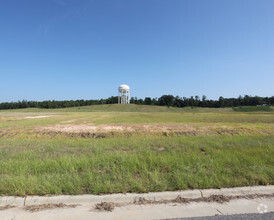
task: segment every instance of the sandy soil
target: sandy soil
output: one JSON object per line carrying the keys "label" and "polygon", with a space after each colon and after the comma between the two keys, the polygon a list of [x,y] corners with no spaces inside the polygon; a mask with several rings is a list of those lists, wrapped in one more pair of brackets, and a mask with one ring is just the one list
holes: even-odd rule
{"label": "sandy soil", "polygon": [[260,133],[269,134],[274,133],[273,125],[269,125],[269,129],[264,129],[251,125],[231,125],[221,124],[215,123],[217,124],[137,124],[133,125],[123,124],[106,124],[96,125],[82,124],[78,125],[72,124],[59,124],[51,126],[36,126],[35,129],[42,131],[51,131],[65,133],[94,133],[123,132],[139,132],[143,133],[168,132],[175,132],[180,134],[193,135],[203,135],[218,134],[227,133],[231,134],[256,133]]}
{"label": "sandy soil", "polygon": [[23,117],[26,119],[31,119],[42,118],[51,117],[49,116],[29,116],[27,117]]}

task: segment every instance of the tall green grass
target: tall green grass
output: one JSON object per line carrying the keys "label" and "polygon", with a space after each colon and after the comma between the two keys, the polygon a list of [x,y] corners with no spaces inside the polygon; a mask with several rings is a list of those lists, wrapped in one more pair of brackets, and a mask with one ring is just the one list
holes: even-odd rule
{"label": "tall green grass", "polygon": [[195,137],[157,138],[121,138],[95,139],[71,138],[49,138],[45,139],[29,138],[15,138],[0,140],[0,194],[4,195],[51,194],[77,194],[90,193],[94,194],[124,192],[142,192],[202,188],[214,188],[274,184],[274,163],[273,159],[274,151],[274,135],[265,136],[229,136],[207,137],[199,136]]}

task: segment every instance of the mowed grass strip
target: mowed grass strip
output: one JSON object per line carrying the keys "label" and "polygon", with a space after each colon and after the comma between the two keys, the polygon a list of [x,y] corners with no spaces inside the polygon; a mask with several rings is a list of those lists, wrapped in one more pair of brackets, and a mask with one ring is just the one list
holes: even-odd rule
{"label": "mowed grass strip", "polygon": [[274,152],[274,135],[248,136],[206,136],[184,137],[149,137],[93,139],[77,138],[36,138],[32,137],[0,139],[0,195],[82,194],[89,193],[93,194],[127,192],[143,192],[203,188],[214,188],[274,184],[274,162],[273,158]]}

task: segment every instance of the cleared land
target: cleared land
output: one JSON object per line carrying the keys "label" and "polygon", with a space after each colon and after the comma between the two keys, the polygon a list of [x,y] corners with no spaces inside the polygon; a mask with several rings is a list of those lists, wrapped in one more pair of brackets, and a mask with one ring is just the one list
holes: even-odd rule
{"label": "cleared land", "polygon": [[74,194],[91,193],[95,194],[121,192],[141,192],[201,188],[211,188],[274,184],[274,112],[241,112],[235,111],[231,108],[219,109],[193,108],[172,108],[155,106],[117,105],[100,105],[94,106],[50,110],[34,109],[28,109],[0,111],[0,194],[4,195],[49,194]]}

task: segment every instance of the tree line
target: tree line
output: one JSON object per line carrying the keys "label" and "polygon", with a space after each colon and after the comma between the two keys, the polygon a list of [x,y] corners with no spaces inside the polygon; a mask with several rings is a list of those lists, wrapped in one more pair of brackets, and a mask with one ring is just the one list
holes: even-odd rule
{"label": "tree line", "polygon": [[[207,99],[205,95],[201,98],[198,96],[192,96],[189,98],[170,95],[163,95],[159,98],[155,98],[145,97],[144,99],[135,97],[130,98],[130,104],[149,105],[169,106],[176,107],[207,107],[214,108],[229,107],[246,106],[269,105],[269,106],[274,105],[274,96],[270,97],[262,97],[254,96],[254,97],[246,95],[244,96],[240,96],[237,98],[223,98],[222,96],[217,100],[213,100]],[[57,108],[76,107],[93,105],[106,104],[114,104],[118,103],[118,96],[112,96],[106,99],[94,100],[75,100],[57,101],[53,100],[49,101],[26,101],[26,100],[15,102],[6,102],[0,103],[0,109],[9,109],[32,108],[44,108],[48,109],[53,108]]]}
{"label": "tree line", "polygon": [[148,97],[147,96],[144,100],[135,98],[131,98],[131,102],[130,103],[138,104],[153,105],[168,106],[177,107],[208,107],[212,108],[229,107],[246,106],[269,105],[269,106],[274,105],[274,96],[270,97],[262,97],[254,96],[254,97],[246,95],[243,97],[244,96],[240,96],[237,98],[223,98],[221,95],[218,100],[213,100],[207,99],[205,95],[203,95],[201,99],[199,96],[192,96],[189,98],[170,95],[164,95],[157,99],[157,98],[152,99]]}

